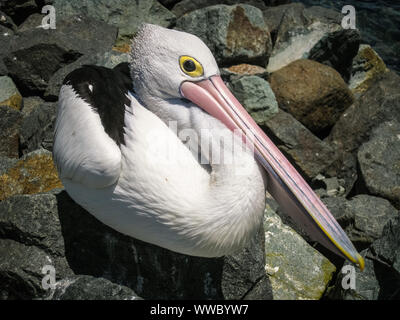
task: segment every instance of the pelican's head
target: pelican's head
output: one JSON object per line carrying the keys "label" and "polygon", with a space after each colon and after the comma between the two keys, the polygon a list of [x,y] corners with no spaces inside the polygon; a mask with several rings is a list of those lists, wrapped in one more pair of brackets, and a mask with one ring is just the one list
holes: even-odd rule
{"label": "pelican's head", "polygon": [[[326,207],[301,176],[273,143],[258,126],[225,85],[220,76],[217,64],[209,48],[196,36],[183,32],[163,28],[158,26],[146,24],[142,27],[133,41],[131,71],[135,91],[139,98],[148,102],[152,99],[165,101],[171,118],[176,120],[188,109],[186,101],[190,100],[192,105],[218,120],[231,130],[239,131],[246,139],[246,143],[251,143],[257,160],[262,164],[268,175],[267,189],[287,214],[295,221],[315,240],[334,252],[358,265],[363,270],[364,261],[347,236]],[[151,109],[155,113],[159,116],[159,110]],[[152,108],[152,103],[147,103],[147,108]]]}

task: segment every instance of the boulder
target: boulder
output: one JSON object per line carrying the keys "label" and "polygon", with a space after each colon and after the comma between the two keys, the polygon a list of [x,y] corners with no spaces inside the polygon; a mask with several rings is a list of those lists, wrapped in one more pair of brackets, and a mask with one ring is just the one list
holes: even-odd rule
{"label": "boulder", "polygon": [[47,299],[58,300],[142,300],[133,290],[125,286],[114,283],[104,278],[99,277],[97,278],[85,275],[79,275],[67,278],[60,281],[55,284],[55,288],[51,294]]}
{"label": "boulder", "polygon": [[25,154],[41,148],[52,151],[54,129],[56,114],[56,103],[48,102],[44,102],[37,106],[28,114],[23,118],[20,130],[20,151]]}
{"label": "boulder", "polygon": [[256,122],[257,124],[262,125],[271,117],[278,112],[278,104],[274,94],[268,82],[260,77],[254,76],[244,76],[231,82],[230,85],[235,96],[245,108]]}
{"label": "boulder", "polygon": [[311,49],[308,55],[308,59],[316,61],[329,66],[333,68],[340,73],[343,79],[348,82],[350,78],[352,70],[353,59],[357,54],[359,49],[361,38],[359,31],[351,29],[343,29],[326,35]]}
{"label": "boulder", "polygon": [[101,21],[118,28],[118,39],[117,44],[126,43],[130,43],[133,36],[142,23],[150,23],[159,25],[165,27],[171,26],[175,21],[175,15],[170,12],[157,1],[153,0],[138,1],[124,0],[113,1],[112,6],[110,6],[109,1],[105,0],[91,1],[93,0],[74,0],[68,1],[58,0],[54,0],[54,5],[56,9],[57,16],[65,18],[79,15],[83,15]]}
{"label": "boulder", "polygon": [[388,200],[368,195],[357,195],[349,200],[341,197],[333,197],[323,198],[322,200],[329,209],[338,222],[346,232],[350,239],[356,246],[357,248],[362,250],[368,248],[372,242],[376,240],[382,236],[383,228],[389,220],[398,217],[398,210],[392,206]]}
{"label": "boulder", "polygon": [[280,108],[292,114],[298,120],[314,133],[319,133],[332,127],[339,118],[342,112],[352,104],[353,98],[352,94],[338,72],[332,68],[311,60],[303,59],[291,63],[285,67],[275,72],[271,75],[270,82],[278,102]]}
{"label": "boulder", "polygon": [[0,156],[5,156],[15,158],[19,158],[19,143],[18,139],[20,126],[22,119],[22,115],[20,111],[14,109],[7,106],[0,106]]}
{"label": "boulder", "polygon": [[57,171],[54,165],[51,153],[46,150],[38,150],[28,154],[23,157],[12,167],[8,169],[8,171],[0,176],[0,201],[17,194],[32,194],[49,191],[58,188],[62,188],[62,184],[58,177]]}
{"label": "boulder", "polygon": [[3,59],[5,55],[9,52],[9,46],[10,40],[14,34],[12,30],[1,25],[0,26],[0,44],[1,42],[0,51],[0,76],[4,76],[8,75],[8,71],[6,66],[4,63]]}
{"label": "boulder", "polygon": [[385,121],[396,120],[400,123],[400,100],[399,89],[400,77],[392,71],[381,75],[359,99],[342,114],[336,123],[327,139],[340,153],[348,152],[354,154],[361,144],[368,141],[371,133],[375,127]]}
{"label": "boulder", "polygon": [[355,95],[359,96],[369,89],[375,80],[376,81],[378,76],[389,71],[384,62],[381,58],[377,52],[368,45],[364,44],[360,46],[359,50],[352,63],[351,76],[349,83],[349,87]]}
{"label": "boulder", "polygon": [[0,26],[3,26],[14,31],[16,31],[17,27],[14,22],[8,15],[1,11],[0,12]]}
{"label": "boulder", "polygon": [[[267,204],[266,211],[264,218],[266,264],[265,268],[271,282],[274,300],[315,300],[321,298],[336,269],[334,265],[326,258],[312,247],[298,234],[291,228],[283,223],[280,218],[274,211],[272,207]],[[269,202],[274,201],[270,198]]]}
{"label": "boulder", "polygon": [[370,140],[366,142],[359,148],[358,155],[358,160],[362,177],[366,187],[371,194],[377,195],[383,197],[392,201],[395,205],[400,206],[400,122],[393,121],[383,123],[373,130]]}
{"label": "boulder", "polygon": [[0,105],[5,106],[9,106],[9,107],[17,110],[21,110],[22,106],[22,97],[14,83],[11,78],[10,78],[6,76],[0,76]]}
{"label": "boulder", "polygon": [[2,1],[1,10],[10,17],[11,17],[16,24],[22,23],[27,17],[33,13],[40,11],[39,7],[35,0],[8,0],[6,1]]}
{"label": "boulder", "polygon": [[21,111],[24,118],[26,117],[33,111],[37,108],[41,106],[44,102],[44,100],[39,97],[35,96],[31,97],[27,97],[23,99],[23,107]]}
{"label": "boulder", "polygon": [[[269,8],[264,12],[265,18],[269,25],[270,31],[274,36],[274,45],[267,68],[267,72],[273,72],[280,69],[292,62],[299,59],[308,58],[310,51],[325,37],[330,37],[336,40],[336,36],[330,36],[337,31],[342,30],[340,23],[342,18],[340,13],[333,10],[317,7],[306,8],[301,4],[295,3],[293,4],[285,5]],[[327,48],[329,53],[332,50]]]}
{"label": "boulder", "polygon": [[267,25],[265,23],[261,10],[252,6],[241,4],[232,6],[222,5],[211,6],[193,11],[181,17],[177,20],[176,28],[193,34],[201,38],[208,46],[213,53],[220,67],[239,63],[250,63],[263,66],[267,63],[271,46],[271,40]]}
{"label": "boulder", "polygon": [[289,114],[281,110],[277,114],[266,121],[263,127],[268,135],[280,149],[291,161],[303,175],[306,179],[311,180],[331,165],[335,160],[336,156],[334,151],[329,144],[319,139],[315,136],[299,122]]}
{"label": "boulder", "polygon": [[10,39],[9,48],[3,59],[10,76],[17,85],[23,95],[39,95],[43,93],[47,87],[48,81],[57,70],[74,61],[84,54],[93,55],[98,52],[103,52],[111,49],[114,43],[117,33],[117,29],[104,23],[88,18],[73,17],[68,20],[57,20],[57,28],[46,30],[37,28],[18,33]]}

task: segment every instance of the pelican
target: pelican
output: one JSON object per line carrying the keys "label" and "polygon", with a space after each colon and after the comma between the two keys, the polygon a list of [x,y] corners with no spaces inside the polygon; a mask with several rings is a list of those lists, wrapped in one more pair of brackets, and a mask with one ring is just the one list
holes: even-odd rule
{"label": "pelican", "polygon": [[334,252],[363,268],[364,261],[345,233],[319,198],[235,98],[223,82],[216,62],[209,48],[195,35],[145,23],[139,30],[132,43],[129,64],[121,64],[112,69],[96,66],[85,66],[72,72],[66,77],[60,90],[54,139],[53,156],[61,180],[72,199],[103,223],[124,234],[179,253],[204,257],[218,257],[236,252],[245,245],[260,227],[264,213],[266,189],[286,212],[308,232],[312,238]]}

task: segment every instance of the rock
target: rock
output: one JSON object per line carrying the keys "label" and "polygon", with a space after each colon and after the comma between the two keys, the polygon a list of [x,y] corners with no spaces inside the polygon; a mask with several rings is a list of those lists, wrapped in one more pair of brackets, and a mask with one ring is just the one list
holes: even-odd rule
{"label": "rock", "polygon": [[280,149],[303,174],[307,180],[311,180],[331,165],[335,160],[336,156],[334,151],[329,144],[319,139],[315,136],[306,128],[289,114],[281,110],[277,114],[266,121],[264,128],[267,134]]}
{"label": "rock", "polygon": [[232,81],[230,85],[235,96],[259,125],[263,124],[271,117],[278,112],[278,104],[274,94],[268,82],[260,77],[254,76],[244,76],[239,79]]}
{"label": "rock", "polygon": [[11,18],[6,14],[4,12],[0,11],[0,25],[5,27],[14,31],[16,31],[17,27]]}
{"label": "rock", "polygon": [[267,1],[259,0],[245,0],[247,1],[239,0],[217,0],[219,1],[211,0],[199,0],[195,1],[187,0],[181,0],[172,8],[172,12],[178,17],[180,17],[187,13],[200,9],[211,6],[219,4],[228,5],[233,5],[243,3],[256,7],[262,10],[266,8],[267,3],[264,3]]}
{"label": "rock", "polygon": [[8,171],[8,169],[15,165],[15,163],[19,160],[16,158],[11,158],[4,156],[0,156],[0,176],[6,172]]}
{"label": "rock", "polygon": [[[399,215],[394,219],[389,220],[385,226],[381,238],[375,241],[369,249],[360,253],[365,257],[365,268],[363,272],[357,269],[354,270],[355,278],[355,288],[345,290],[342,285],[343,278],[346,273],[340,272],[335,285],[329,292],[328,297],[332,299],[357,300],[396,300],[400,299],[400,293],[398,289],[400,286],[400,270],[399,266],[400,256],[400,217]],[[350,264],[346,262],[345,266]]]}
{"label": "rock", "polygon": [[64,279],[56,283],[56,287],[51,296],[51,300],[142,300],[134,291],[127,287],[113,283],[107,279],[94,277],[85,275],[79,275],[74,277]]}
{"label": "rock", "polygon": [[34,96],[32,97],[28,97],[24,98],[23,103],[23,107],[21,111],[23,115],[24,119],[26,117],[34,110],[44,103],[45,101],[40,98],[41,97]]}
{"label": "rock", "polygon": [[0,176],[0,201],[17,194],[31,194],[50,191],[51,189],[62,188],[62,184],[58,178],[58,174],[54,165],[51,153],[45,150],[37,150],[26,155],[22,158],[11,168],[5,173]]}
{"label": "rock", "polygon": [[54,0],[54,5],[58,16],[63,17],[69,17],[79,15],[84,15],[109,24],[118,28],[118,40],[117,44],[126,43],[130,43],[132,38],[142,23],[150,23],[159,25],[165,27],[170,27],[175,21],[175,16],[158,2],[154,0],[139,1],[121,0],[114,1],[111,7],[108,0],[103,0],[94,1],[90,0],[72,0],[67,2],[62,0]]}
{"label": "rock", "polygon": [[323,37],[311,50],[308,55],[308,59],[316,61],[329,66],[333,68],[340,73],[343,79],[347,82],[349,81],[352,70],[353,58],[357,55],[361,39],[359,31],[351,29],[345,29],[330,33]]}
{"label": "rock", "polygon": [[267,72],[273,72],[282,68],[292,62],[300,59],[307,58],[314,46],[318,44],[321,39],[341,29],[340,23],[341,19],[341,15],[335,11],[319,7],[304,8],[302,4],[290,4],[286,5],[270,8],[264,12],[265,20],[270,20],[269,25],[271,33],[274,35],[274,46],[267,68]]}
{"label": "rock", "polygon": [[[238,299],[243,297],[254,288],[258,288],[261,280],[265,285],[263,232],[260,232],[248,248],[232,256],[221,258],[205,258],[193,257],[172,252],[123,235],[104,225],[72,201],[66,193],[62,192],[57,195],[59,214],[67,259],[71,268],[78,274],[85,274],[97,277],[103,277],[111,281],[131,288],[140,296],[146,299]],[[266,299],[272,297],[267,285],[256,298]]]}
{"label": "rock", "polygon": [[353,101],[352,94],[338,72],[331,68],[314,61],[303,59],[291,63],[287,66],[275,72],[271,75],[270,82],[278,102],[280,108],[290,113],[298,120],[314,133],[319,133],[332,127],[338,119],[343,111],[350,106]]}
{"label": "rock", "polygon": [[370,244],[382,236],[383,228],[388,221],[398,216],[398,211],[392,206],[388,200],[368,195],[357,195],[349,200],[339,197],[322,198],[322,199],[333,215],[345,231],[357,248],[362,250],[369,247]]}
{"label": "rock", "polygon": [[20,130],[20,150],[24,155],[37,149],[43,148],[52,152],[55,119],[56,117],[56,103],[46,102],[39,105],[26,116],[23,119]]}
{"label": "rock", "polygon": [[49,81],[48,86],[44,94],[44,99],[51,101],[57,101],[60,89],[65,78],[69,73],[78,68],[84,65],[89,64],[97,65],[112,68],[120,63],[129,61],[129,54],[116,51],[113,50],[102,53],[100,53],[93,55],[84,55],[74,62],[56,71]]}
{"label": "rock", "polygon": [[44,17],[45,16],[39,13],[35,13],[31,15],[19,26],[18,27],[17,32],[19,33],[30,30],[33,30],[41,26],[42,25],[42,21]]}
{"label": "rock", "polygon": [[271,47],[271,41],[269,32],[260,9],[247,5],[241,4],[233,6],[221,5],[212,6],[196,10],[184,15],[177,20],[176,28],[196,35],[202,39],[208,46],[213,53],[219,65],[224,66],[235,64],[239,62],[244,63],[249,63],[264,66],[268,60],[269,54]]}
{"label": "rock", "polygon": [[14,34],[12,30],[0,25],[0,44],[1,42],[0,51],[0,76],[4,76],[8,75],[8,71],[6,66],[4,63],[3,59],[4,57],[9,51],[10,40]]}
{"label": "rock", "polygon": [[370,140],[362,145],[358,152],[358,161],[360,166],[360,170],[364,181],[367,188],[370,193],[383,197],[392,201],[395,205],[400,206],[400,122],[393,121],[383,123],[373,130]]}
{"label": "rock", "polygon": [[370,134],[374,128],[383,122],[393,120],[400,122],[400,100],[399,89],[400,77],[392,71],[381,75],[359,99],[342,114],[340,118],[336,123],[327,139],[338,151],[343,152],[355,153],[359,146],[364,142],[368,141]]}
{"label": "rock", "polygon": [[13,158],[18,158],[19,154],[19,142],[18,140],[20,124],[21,124],[22,118],[21,112],[12,108],[8,106],[0,106],[0,156],[5,156]]}
{"label": "rock", "polygon": [[9,0],[5,1],[2,1],[1,8],[2,11],[12,18],[15,23],[19,25],[21,23],[31,14],[40,10],[37,3],[33,0]]}
{"label": "rock", "polygon": [[5,106],[9,106],[9,107],[17,110],[21,110],[22,106],[22,97],[14,83],[13,83],[12,79],[6,76],[0,76],[0,105]]}
{"label": "rock", "polygon": [[224,73],[227,76],[231,78],[239,78],[242,76],[258,76],[262,78],[267,78],[267,73],[265,68],[256,65],[244,64],[240,64],[238,65],[234,65],[227,68],[223,68],[220,73]]}
{"label": "rock", "polygon": [[4,60],[6,66],[11,77],[17,85],[23,95],[38,95],[43,94],[51,77],[57,70],[70,63],[76,60],[84,54],[93,55],[98,52],[104,52],[110,50],[114,43],[117,33],[117,29],[102,22],[87,18],[74,17],[67,20],[57,20],[57,29],[52,29],[46,30],[38,28],[19,33],[10,39],[9,52],[5,55]]}
{"label": "rock", "polygon": [[280,218],[269,205],[267,205],[264,220],[266,265],[265,268],[270,279],[274,298],[276,300],[289,300],[320,299],[322,296],[336,268],[326,258],[313,248],[299,235],[294,230],[282,223]]}
{"label": "rock", "polygon": [[349,87],[355,95],[359,96],[366,91],[376,80],[378,76],[389,71],[386,66],[384,62],[378,54],[368,45],[361,45],[358,52],[356,56],[353,60],[351,73],[351,77],[349,83]]}

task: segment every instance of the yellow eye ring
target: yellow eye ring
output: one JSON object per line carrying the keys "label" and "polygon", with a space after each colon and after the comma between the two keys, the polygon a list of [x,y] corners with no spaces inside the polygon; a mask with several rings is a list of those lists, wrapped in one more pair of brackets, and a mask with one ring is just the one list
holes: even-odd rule
{"label": "yellow eye ring", "polygon": [[186,74],[192,77],[199,77],[203,75],[204,73],[202,65],[195,59],[193,57],[187,56],[182,56],[179,58],[179,62],[181,70]]}

